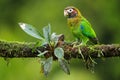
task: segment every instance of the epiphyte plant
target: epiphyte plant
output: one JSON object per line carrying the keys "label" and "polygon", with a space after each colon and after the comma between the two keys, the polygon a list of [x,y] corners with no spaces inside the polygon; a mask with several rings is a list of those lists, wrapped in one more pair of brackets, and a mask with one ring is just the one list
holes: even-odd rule
{"label": "epiphyte plant", "polygon": [[[36,28],[29,24],[23,23],[19,23],[19,25],[24,32],[31,36],[40,40],[40,42],[39,40],[40,45],[38,45],[38,41],[36,44],[36,48],[38,53],[39,53],[38,56],[38,57],[42,59],[40,60],[41,68],[41,72],[43,72],[45,76],[48,76],[48,74],[51,70],[52,66],[52,64],[55,57],[58,61],[60,65],[60,66],[65,73],[70,74],[70,71],[67,60],[64,59],[64,51],[61,46],[63,44],[62,39],[64,39],[64,35],[63,34],[57,35],[55,35],[57,34],[53,32],[52,34],[51,31],[51,27],[49,23],[47,27],[46,25],[43,29],[43,33],[39,32]],[[42,52],[38,49],[37,48],[38,46],[44,46],[47,45],[49,49],[43,52]]]}

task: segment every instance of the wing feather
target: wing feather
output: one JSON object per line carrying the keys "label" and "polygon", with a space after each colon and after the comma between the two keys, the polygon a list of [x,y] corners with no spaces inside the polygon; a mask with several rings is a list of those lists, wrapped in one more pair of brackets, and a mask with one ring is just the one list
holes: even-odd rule
{"label": "wing feather", "polygon": [[98,40],[94,31],[93,28],[92,28],[90,23],[84,18],[83,18],[80,24],[80,29],[83,35],[87,37],[87,39],[88,37],[90,41],[96,44],[98,43]]}

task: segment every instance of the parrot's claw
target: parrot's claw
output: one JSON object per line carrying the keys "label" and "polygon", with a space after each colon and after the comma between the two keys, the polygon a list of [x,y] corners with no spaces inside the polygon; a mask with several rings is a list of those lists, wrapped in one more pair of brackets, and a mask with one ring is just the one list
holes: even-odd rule
{"label": "parrot's claw", "polygon": [[77,41],[72,43],[73,47],[74,48],[78,47],[78,42]]}

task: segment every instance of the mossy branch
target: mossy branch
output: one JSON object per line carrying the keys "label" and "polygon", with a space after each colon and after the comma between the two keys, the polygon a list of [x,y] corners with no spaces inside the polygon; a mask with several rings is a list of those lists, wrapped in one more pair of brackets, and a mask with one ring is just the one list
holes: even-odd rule
{"label": "mossy branch", "polygon": [[[49,51],[49,53],[45,55],[46,57],[53,56],[55,60],[56,58],[53,54],[54,50],[53,52],[53,49],[49,49],[51,48],[47,45],[42,46],[38,47],[35,47],[37,48],[33,47],[35,46],[35,43],[28,43],[14,42],[0,41],[0,57],[15,58],[32,57],[30,58],[39,57],[36,55],[40,54],[36,51],[38,50],[42,51],[40,52]],[[80,48],[83,55],[86,56],[90,55],[93,58],[99,58],[98,54],[101,53],[107,58],[108,57],[115,57],[120,56],[120,44],[106,44],[108,45],[103,44],[101,45],[95,45],[85,46],[81,46],[81,48]],[[68,60],[68,59],[75,58],[81,58],[81,56],[78,51],[78,48],[73,48],[73,45],[70,43],[64,43],[61,47],[63,48],[65,53],[64,54],[64,58]],[[36,49],[33,52],[33,48],[34,48]]]}

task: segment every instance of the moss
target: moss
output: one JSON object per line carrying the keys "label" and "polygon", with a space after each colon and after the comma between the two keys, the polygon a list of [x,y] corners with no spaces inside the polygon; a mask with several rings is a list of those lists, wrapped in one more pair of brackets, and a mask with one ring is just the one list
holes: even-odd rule
{"label": "moss", "polygon": [[[22,42],[9,42],[1,40],[0,43],[0,56],[3,57],[7,57],[11,58],[15,57],[19,58],[17,57],[37,57],[38,53],[39,54],[35,48],[35,50],[33,53],[32,49],[34,48],[35,44],[36,43],[30,42],[32,43]],[[111,57],[120,56],[120,44],[110,44],[112,45],[108,44],[108,45],[103,44],[101,45],[91,45],[83,46],[80,48],[82,53],[83,53],[84,56],[91,56],[93,58],[97,58],[102,57],[97,55],[103,53],[104,55],[104,57]],[[66,42],[65,44],[61,46],[64,50],[65,54],[65,59],[77,58],[81,58],[78,54],[78,50],[77,48],[73,49],[73,47],[70,42],[68,45]],[[44,46],[40,46],[36,48],[38,49],[42,52],[47,51],[45,50],[50,50],[46,45]]]}
{"label": "moss", "polygon": [[31,54],[31,49],[34,45],[34,43],[18,42],[10,42],[4,41],[0,41],[0,54],[1,52],[0,56],[4,57],[2,56],[11,57],[19,57],[20,55],[23,56],[27,56],[25,55],[24,54],[24,53],[27,49],[29,53],[30,52]]}

